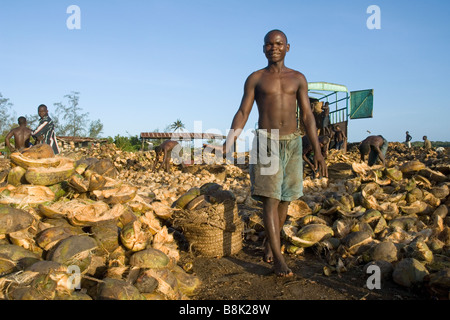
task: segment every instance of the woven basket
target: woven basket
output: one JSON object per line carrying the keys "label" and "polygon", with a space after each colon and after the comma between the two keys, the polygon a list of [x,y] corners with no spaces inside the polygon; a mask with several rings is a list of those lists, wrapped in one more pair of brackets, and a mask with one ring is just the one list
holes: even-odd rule
{"label": "woven basket", "polygon": [[182,228],[184,234],[190,245],[191,250],[198,255],[208,257],[218,257],[229,256],[238,253],[242,248],[242,243],[244,227],[244,223],[239,216],[236,202],[230,200],[223,203],[212,205],[198,210],[182,211],[176,219],[176,224]]}

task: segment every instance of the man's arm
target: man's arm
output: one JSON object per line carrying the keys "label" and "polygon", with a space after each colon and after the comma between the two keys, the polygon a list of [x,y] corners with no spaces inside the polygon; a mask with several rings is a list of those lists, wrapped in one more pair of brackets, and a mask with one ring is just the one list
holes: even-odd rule
{"label": "man's arm", "polygon": [[11,139],[14,133],[14,129],[10,131],[5,138],[5,143],[7,147],[8,147],[11,152],[12,152],[16,149],[12,147],[10,143],[10,139]]}
{"label": "man's arm", "polygon": [[381,149],[377,146],[373,146],[373,147],[378,155],[378,156],[382,162],[383,164],[384,166],[385,164],[385,158],[382,152],[381,153]]}
{"label": "man's arm", "polygon": [[303,123],[304,123],[305,129],[311,145],[314,151],[314,160],[315,170],[319,169],[322,176],[328,177],[328,172],[326,164],[321,151],[320,145],[318,140],[317,129],[314,116],[311,110],[309,101],[308,90],[308,84],[305,77],[300,73],[300,82],[299,89],[297,93],[297,100],[300,105]]}
{"label": "man's arm", "polygon": [[44,136],[49,129],[49,122],[47,121],[45,121],[41,123],[40,122],[37,128],[33,131],[32,131],[31,135],[35,138],[37,144],[42,143]]}
{"label": "man's arm", "polygon": [[223,146],[223,150],[224,154],[228,153],[241,133],[244,127],[247,122],[254,103],[255,97],[255,92],[256,84],[257,80],[255,74],[251,74],[247,79],[244,86],[244,92],[242,100],[239,108],[233,119],[231,126],[231,129]]}
{"label": "man's arm", "polygon": [[232,147],[237,139],[241,133],[247,121],[253,106],[255,97],[255,89],[257,80],[254,73],[247,78],[244,87],[244,92],[242,100],[240,106],[233,119],[231,125],[231,129],[226,139],[225,143],[221,146],[217,146],[208,144],[204,144],[203,148],[210,152],[214,150],[218,150],[222,149],[223,157],[225,157],[228,152],[230,152]]}

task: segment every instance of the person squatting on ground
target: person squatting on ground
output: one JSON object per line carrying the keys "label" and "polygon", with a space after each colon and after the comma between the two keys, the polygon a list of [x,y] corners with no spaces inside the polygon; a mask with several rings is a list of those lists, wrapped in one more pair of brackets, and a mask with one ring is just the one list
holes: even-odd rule
{"label": "person squatting on ground", "polygon": [[232,121],[231,129],[223,146],[218,148],[213,146],[209,146],[226,154],[231,151],[234,143],[242,131],[248,119],[255,101],[259,112],[258,125],[253,143],[250,165],[251,191],[253,199],[262,200],[263,208],[263,218],[266,235],[264,259],[267,262],[274,262],[274,273],[279,276],[293,276],[292,270],[288,266],[281,252],[281,244],[280,233],[286,219],[289,205],[291,201],[296,200],[303,195],[303,178],[302,139],[298,128],[296,115],[297,103],[300,107],[302,120],[314,151],[314,164],[316,171],[319,167],[322,176],[328,176],[327,169],[319,144],[315,120],[312,112],[308,95],[308,84],[304,75],[297,71],[286,67],[284,63],[285,57],[290,48],[286,35],[281,30],[271,30],[264,38],[263,51],[268,61],[267,67],[252,73],[247,79],[244,86],[244,94],[239,108]]}
{"label": "person squatting on ground", "polygon": [[[303,136],[302,139],[302,158],[305,163],[309,166],[312,172],[312,178],[316,178],[316,175],[315,166],[312,164],[311,159],[313,156],[313,148],[309,141],[309,140],[307,136]],[[322,154],[325,160],[327,157],[329,144],[331,139],[327,136],[319,136],[319,142]]]}
{"label": "person squatting on ground", "polygon": [[370,136],[368,137],[360,143],[359,148],[360,153],[361,157],[361,161],[364,162],[365,160],[365,155],[369,154],[368,159],[368,165],[371,166],[375,165],[378,159],[385,165],[386,164],[385,160],[385,156],[388,148],[388,141],[380,135],[376,136]]}
{"label": "person squatting on ground", "polygon": [[[25,117],[21,116],[18,120],[19,127],[14,128],[9,132],[5,138],[5,143],[11,152],[17,151],[21,152],[32,145],[30,139],[32,134],[32,130],[27,127],[27,121]],[[11,146],[10,139],[14,136],[14,147]]]}
{"label": "person squatting on ground", "polygon": [[423,146],[426,151],[432,150],[432,145],[430,141],[428,140],[427,136],[423,136],[424,144],[424,146]]}
{"label": "person squatting on ground", "polygon": [[51,146],[55,155],[58,155],[60,152],[55,131],[54,128],[54,124],[53,120],[49,117],[48,112],[47,105],[41,104],[38,108],[38,112],[40,119],[38,126],[32,133],[33,138],[36,140],[36,144],[47,144]]}

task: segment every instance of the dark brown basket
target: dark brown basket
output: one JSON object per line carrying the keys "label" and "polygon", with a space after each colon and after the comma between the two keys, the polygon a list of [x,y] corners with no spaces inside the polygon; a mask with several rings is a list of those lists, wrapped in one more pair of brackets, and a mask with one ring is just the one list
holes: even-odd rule
{"label": "dark brown basket", "polygon": [[191,250],[198,255],[208,257],[218,257],[229,256],[238,253],[242,248],[244,224],[239,216],[236,202],[230,200],[223,203],[213,205],[197,210],[185,210],[178,213],[175,220],[177,225],[181,227],[186,238],[190,245]]}

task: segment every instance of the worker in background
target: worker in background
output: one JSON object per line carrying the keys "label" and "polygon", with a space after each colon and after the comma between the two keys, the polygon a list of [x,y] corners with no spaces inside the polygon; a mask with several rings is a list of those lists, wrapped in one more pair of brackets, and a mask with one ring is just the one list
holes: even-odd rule
{"label": "worker in background", "polygon": [[408,131],[406,131],[406,135],[405,144],[407,148],[411,148],[411,142],[412,138]]}
{"label": "worker in background", "polygon": [[424,144],[424,149],[427,151],[432,150],[432,146],[431,142],[427,139],[427,136],[423,136]]}

